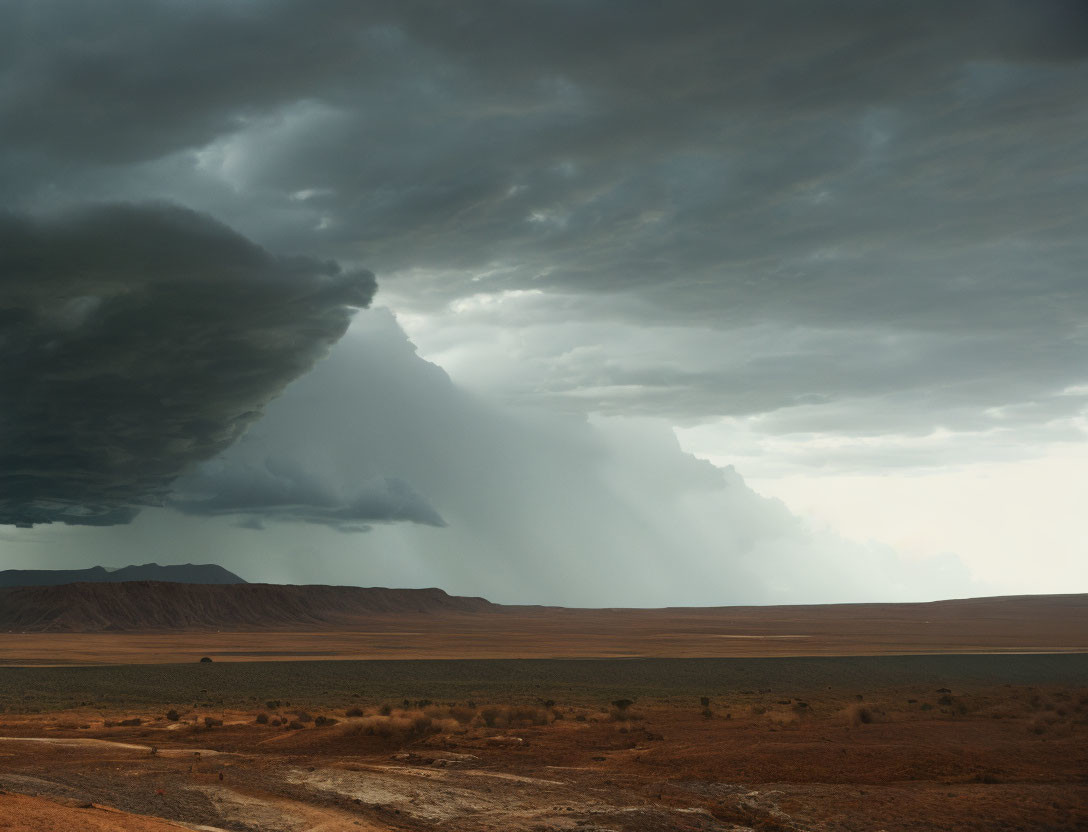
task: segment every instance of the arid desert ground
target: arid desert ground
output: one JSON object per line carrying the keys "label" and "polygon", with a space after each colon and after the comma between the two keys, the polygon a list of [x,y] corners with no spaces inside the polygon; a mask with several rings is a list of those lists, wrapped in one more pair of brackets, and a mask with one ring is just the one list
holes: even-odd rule
{"label": "arid desert ground", "polygon": [[587,611],[505,608],[499,612],[370,616],[366,627],[301,631],[48,632],[4,634],[0,683],[0,830],[465,830],[582,830],[589,832],[692,830],[1078,830],[1088,827],[1088,680],[1083,595],[1053,599],[993,599],[938,605]]}

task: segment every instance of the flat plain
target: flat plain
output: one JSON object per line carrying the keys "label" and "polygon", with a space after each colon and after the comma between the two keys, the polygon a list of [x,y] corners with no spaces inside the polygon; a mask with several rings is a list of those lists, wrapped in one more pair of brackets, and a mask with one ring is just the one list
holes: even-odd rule
{"label": "flat plain", "polygon": [[983,598],[931,603],[642,609],[581,609],[495,605],[480,611],[369,612],[350,615],[324,626],[230,626],[141,629],[9,631],[0,633],[0,665],[185,663],[207,655],[216,662],[331,659],[380,659],[722,657],[891,655],[904,654],[1088,652],[1088,595]]}
{"label": "flat plain", "polygon": [[70,830],[324,832],[343,830],[499,832],[570,830],[574,832],[934,832],[948,830],[1079,830],[1088,828],[1088,630],[1084,595],[907,605],[651,610],[569,610],[512,607],[474,613],[369,614],[353,629],[4,633],[0,646],[0,831]]}

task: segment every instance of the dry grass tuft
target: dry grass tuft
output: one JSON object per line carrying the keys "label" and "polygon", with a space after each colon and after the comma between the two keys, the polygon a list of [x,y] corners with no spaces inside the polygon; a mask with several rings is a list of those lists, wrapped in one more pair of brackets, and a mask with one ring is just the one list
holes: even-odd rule
{"label": "dry grass tuft", "polygon": [[777,710],[775,711],[770,711],[767,715],[771,722],[778,726],[787,727],[791,726],[795,727],[799,726],[801,719],[800,715],[793,711],[783,711]]}
{"label": "dry grass tuft", "polygon": [[461,706],[453,705],[448,710],[448,716],[460,724],[465,725],[472,723],[476,719],[477,712],[475,707]]}
{"label": "dry grass tuft", "polygon": [[865,724],[869,724],[875,721],[875,713],[871,708],[865,705],[859,703],[848,706],[845,711],[845,715],[849,724],[853,726],[859,726]]}
{"label": "dry grass tuft", "polygon": [[349,733],[358,734],[399,742],[405,742],[437,732],[435,721],[421,713],[415,716],[391,714],[387,716],[379,714],[367,717],[349,726]]}

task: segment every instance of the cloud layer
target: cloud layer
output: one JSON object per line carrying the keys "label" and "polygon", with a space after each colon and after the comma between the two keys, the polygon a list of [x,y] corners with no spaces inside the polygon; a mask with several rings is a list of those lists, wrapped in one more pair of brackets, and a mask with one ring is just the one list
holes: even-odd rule
{"label": "cloud layer", "polygon": [[173,480],[194,463],[211,458],[232,444],[286,384],[309,369],[346,330],[354,309],[368,305],[375,290],[374,277],[366,271],[342,272],[334,263],[273,256],[222,225],[190,211],[162,205],[112,205],[49,218],[0,216],[0,341],[5,359],[0,366],[0,523],[22,525],[53,522],[98,525],[129,521],[141,506],[161,504]]}
{"label": "cloud layer", "polygon": [[467,333],[455,313],[463,301],[531,290],[555,300],[520,320],[495,303],[496,316],[476,315],[480,338],[459,348],[486,357],[492,341],[516,331],[532,373],[510,395],[539,391],[571,408],[656,414],[689,424],[764,416],[744,429],[765,437],[829,430],[840,435],[1004,431],[1009,424],[988,414],[1016,412],[1020,424],[1036,434],[1069,415],[1068,388],[1083,385],[1088,294],[1084,154],[1088,44],[1085,5],[1071,0],[889,4],[862,2],[484,2],[466,8],[409,2],[347,3],[117,3],[108,14],[65,2],[6,6],[0,64],[0,187],[10,203],[38,207],[97,197],[170,197],[226,218],[261,243],[364,263],[381,273],[388,302],[419,316],[411,334],[429,354]]}

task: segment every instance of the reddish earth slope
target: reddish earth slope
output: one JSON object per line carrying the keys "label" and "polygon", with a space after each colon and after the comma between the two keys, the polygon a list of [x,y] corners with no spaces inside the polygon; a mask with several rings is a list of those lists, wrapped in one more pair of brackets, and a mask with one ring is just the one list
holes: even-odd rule
{"label": "reddish earth slope", "polygon": [[402,589],[254,584],[212,585],[138,581],[123,583],[78,583],[55,586],[0,589],[0,630],[51,632],[70,632],[199,629],[321,628],[350,623],[362,617],[381,615],[415,615],[429,613],[470,613],[488,610],[494,606],[482,598],[453,597],[439,589]]}

